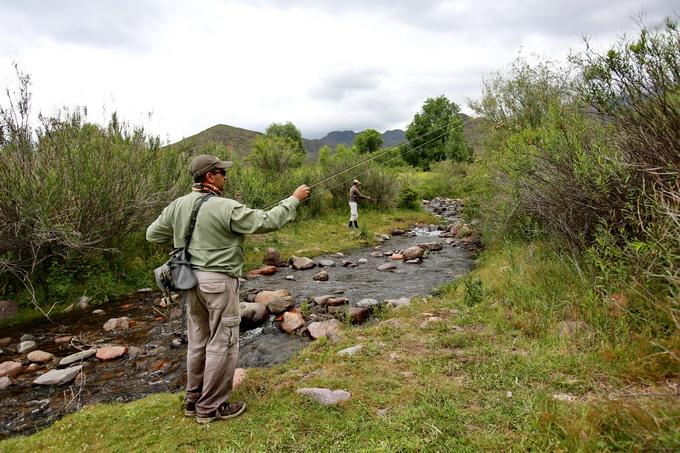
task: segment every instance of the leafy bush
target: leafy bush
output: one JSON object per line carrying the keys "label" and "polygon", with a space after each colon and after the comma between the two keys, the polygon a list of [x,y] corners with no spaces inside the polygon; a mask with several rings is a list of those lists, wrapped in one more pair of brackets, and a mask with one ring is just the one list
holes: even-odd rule
{"label": "leafy bush", "polygon": [[[62,110],[52,117],[40,116],[40,127],[33,127],[30,121],[30,77],[18,72],[20,84],[19,94],[8,93],[8,106],[0,106],[0,264],[1,284],[16,291],[23,285],[35,297],[35,285],[49,286],[51,270],[66,262],[85,264],[120,250],[133,233],[146,226],[157,213],[157,208],[176,196],[183,189],[181,181],[187,179],[186,156],[179,150],[161,150],[158,138],[148,136],[143,129],[120,122],[115,112],[106,127],[87,122],[86,109]],[[65,294],[64,280],[59,284],[52,278],[57,294]]]}

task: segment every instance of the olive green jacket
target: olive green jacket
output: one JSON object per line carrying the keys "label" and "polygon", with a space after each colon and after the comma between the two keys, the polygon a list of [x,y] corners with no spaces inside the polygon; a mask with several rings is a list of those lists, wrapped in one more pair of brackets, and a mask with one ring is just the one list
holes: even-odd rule
{"label": "olive green jacket", "polygon": [[[225,273],[233,277],[240,277],[244,263],[244,234],[265,233],[277,230],[296,218],[296,209],[300,201],[292,195],[270,211],[251,209],[240,203],[231,199],[215,197],[209,198],[200,209],[188,252],[191,256],[191,267],[199,270]],[[184,240],[194,210],[205,193],[193,192],[175,200],[163,210],[159,217],[147,228],[146,237],[148,241],[177,248],[184,247]]]}

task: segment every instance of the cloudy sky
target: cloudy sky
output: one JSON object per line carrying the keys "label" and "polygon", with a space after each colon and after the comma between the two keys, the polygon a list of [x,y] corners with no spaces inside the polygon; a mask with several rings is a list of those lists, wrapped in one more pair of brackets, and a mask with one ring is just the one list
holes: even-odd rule
{"label": "cloudy sky", "polygon": [[564,60],[569,53],[583,50],[582,36],[589,36],[604,49],[624,33],[635,35],[635,17],[644,11],[647,24],[660,24],[665,16],[677,17],[680,9],[676,0],[275,0],[0,0],[0,82],[3,87],[16,87],[13,62],[32,77],[33,110],[50,115],[62,107],[87,106],[90,120],[101,124],[114,110],[125,120],[161,137],[164,142],[175,142],[219,123],[263,132],[270,123],[293,122],[306,138],[320,138],[332,130],[404,129],[428,97],[446,96],[470,113],[466,100],[479,97],[483,75],[503,69],[518,56],[534,53]]}

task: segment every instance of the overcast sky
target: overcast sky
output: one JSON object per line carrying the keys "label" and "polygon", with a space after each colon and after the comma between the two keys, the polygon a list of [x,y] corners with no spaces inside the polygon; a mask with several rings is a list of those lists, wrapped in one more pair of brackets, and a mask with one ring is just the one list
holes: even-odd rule
{"label": "overcast sky", "polygon": [[263,132],[270,123],[293,122],[306,138],[320,138],[332,130],[405,129],[427,98],[444,95],[470,114],[466,99],[479,97],[483,75],[503,69],[519,55],[535,53],[564,60],[569,53],[583,50],[582,36],[590,36],[604,49],[624,33],[636,34],[635,16],[645,10],[647,24],[660,24],[665,16],[677,17],[680,10],[677,0],[453,0],[184,0],[0,0],[0,82],[3,87],[16,87],[13,62],[32,77],[33,110],[50,115],[62,107],[87,106],[89,120],[101,123],[115,110],[121,118],[172,143],[220,123]]}

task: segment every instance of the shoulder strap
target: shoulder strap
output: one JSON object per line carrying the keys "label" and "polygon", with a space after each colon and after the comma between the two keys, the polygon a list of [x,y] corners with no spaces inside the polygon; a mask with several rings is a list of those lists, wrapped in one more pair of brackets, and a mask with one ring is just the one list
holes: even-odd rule
{"label": "shoulder strap", "polygon": [[207,199],[215,195],[211,193],[207,193],[199,202],[193,213],[189,227],[185,236],[185,244],[184,248],[187,256],[188,256],[188,250],[191,239],[196,222],[198,213],[203,203],[207,201]]}

